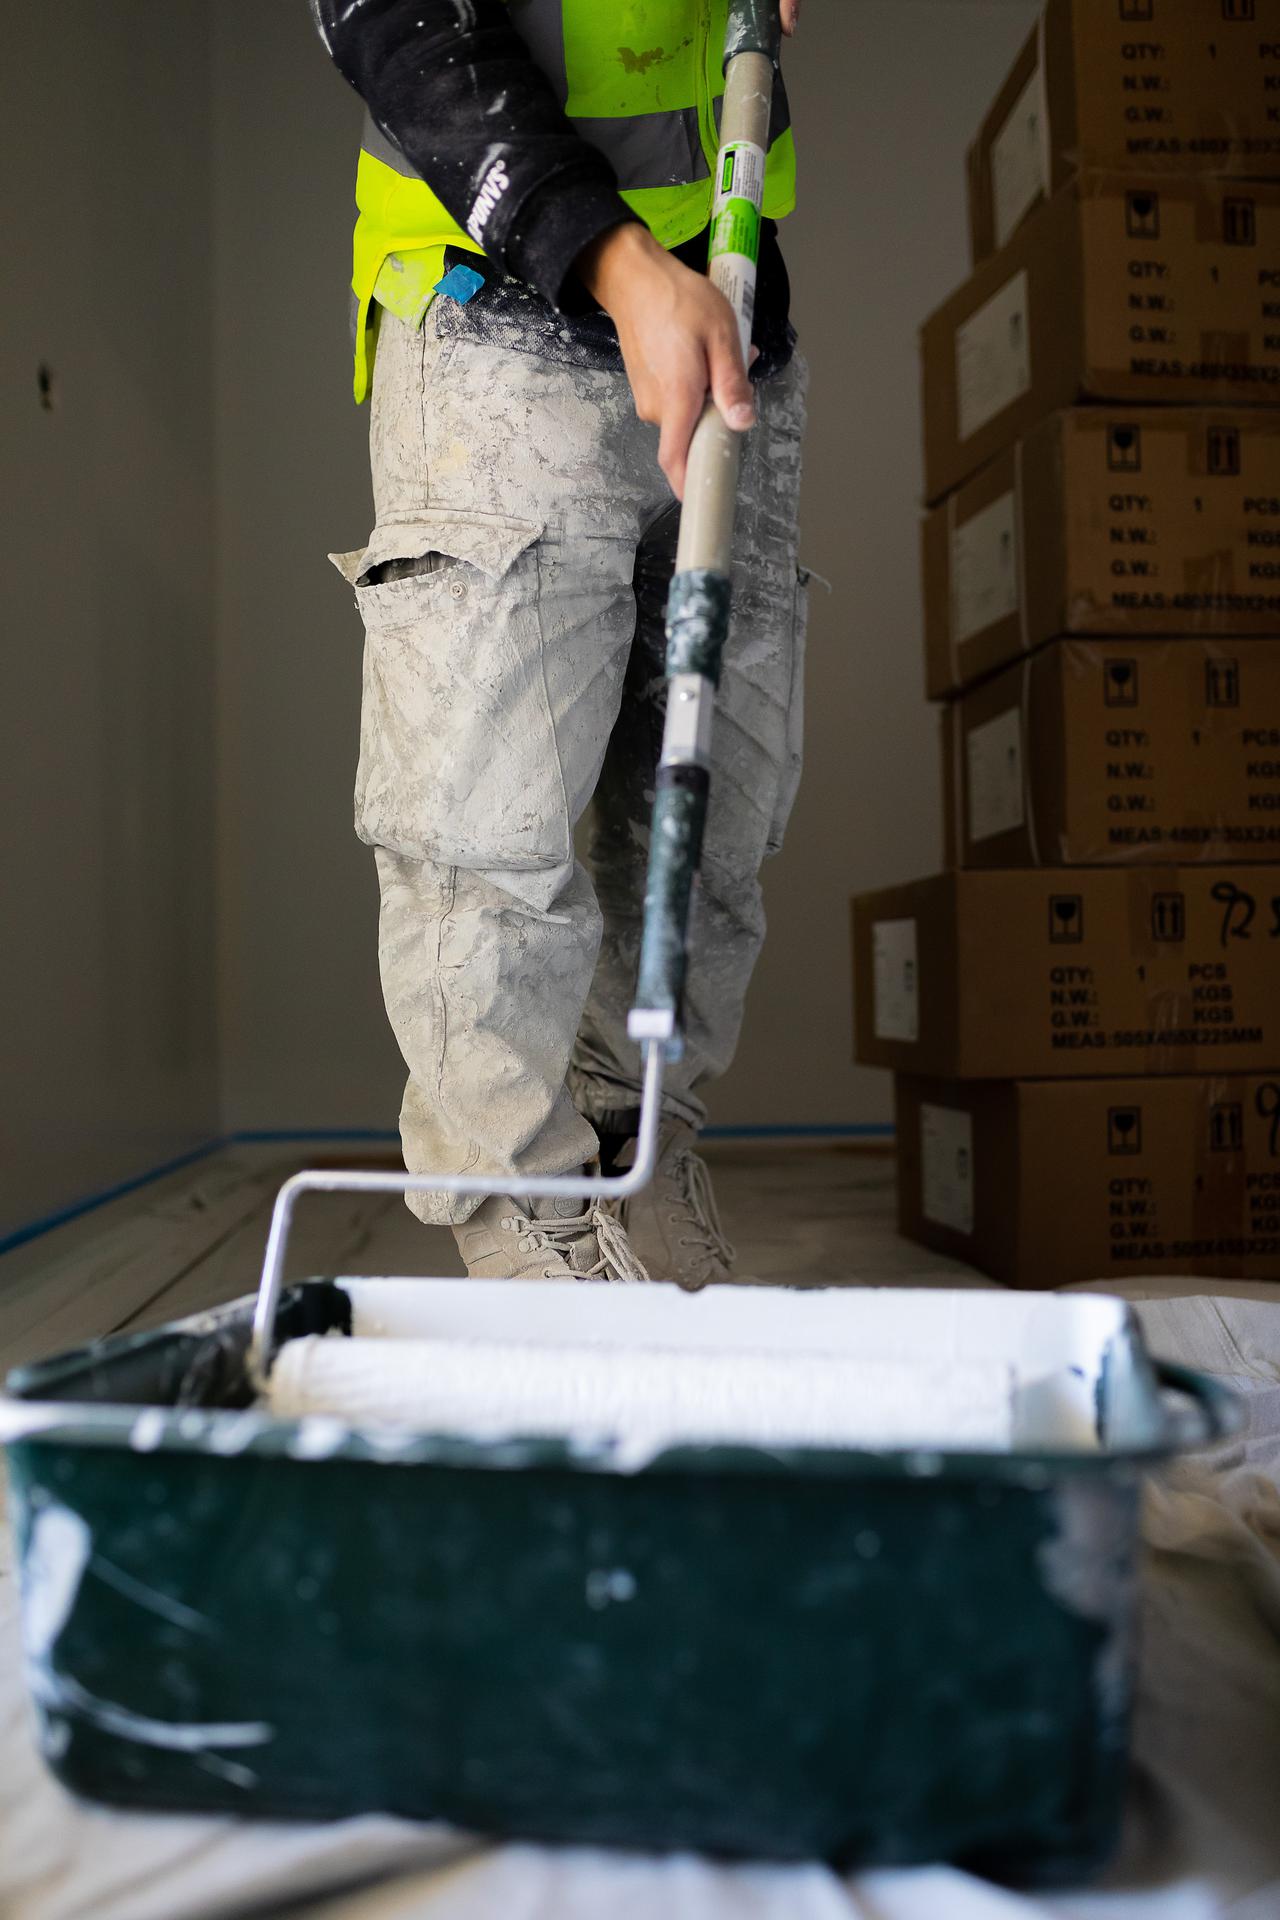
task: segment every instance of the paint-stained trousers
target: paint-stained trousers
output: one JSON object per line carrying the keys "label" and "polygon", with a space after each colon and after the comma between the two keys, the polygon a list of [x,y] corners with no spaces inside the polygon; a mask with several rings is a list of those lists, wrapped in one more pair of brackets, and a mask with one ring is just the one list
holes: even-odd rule
{"label": "paint-stained trousers", "polygon": [[[381,894],[380,963],[386,1006],[409,1073],[400,1124],[410,1171],[484,1172],[518,1193],[522,1177],[576,1170],[597,1152],[596,1125],[639,1106],[639,1057],[625,1030],[636,979],[653,786],[664,718],[664,614],[678,515],[657,463],[657,431],[639,422],[617,353],[584,353],[575,334],[536,298],[507,297],[496,321],[483,298],[464,308],[439,299],[418,332],[382,315],[372,398],[371,449],[376,524],[367,549],[337,561],[354,586],[366,630],[356,830],[375,849]],[[759,867],[780,845],[800,773],[804,587],[797,563],[797,513],[804,406],[804,367],[796,362],[757,388],[760,423],[747,443],[737,529],[733,619],[716,716],[712,795],[691,949],[685,1059],[667,1077],[666,1109],[698,1126],[705,1114],[698,1091],[730,1064],[764,933]],[[411,1202],[424,1221],[462,1222],[479,1202],[434,1195]],[[575,829],[592,801],[587,864],[575,860]]]}

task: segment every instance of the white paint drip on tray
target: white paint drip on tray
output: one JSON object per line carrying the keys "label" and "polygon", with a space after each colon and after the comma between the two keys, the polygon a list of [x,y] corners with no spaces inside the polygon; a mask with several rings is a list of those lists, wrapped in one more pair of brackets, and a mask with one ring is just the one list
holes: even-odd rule
{"label": "white paint drip on tray", "polygon": [[[34,1698],[47,1713],[86,1720],[103,1731],[144,1746],[201,1756],[208,1749],[257,1747],[274,1739],[274,1728],[266,1722],[175,1722],[140,1714],[116,1702],[100,1698],[55,1665],[56,1646],[73,1611],[85,1573],[95,1565],[90,1527],[81,1515],[52,1500],[41,1506],[33,1515],[29,1545],[22,1564],[23,1606],[23,1646],[28,1683]],[[125,1595],[155,1611],[158,1595],[130,1579],[127,1585],[140,1590]],[[189,1610],[168,1600],[169,1617],[186,1625],[196,1618]],[[252,1784],[253,1777],[246,1768],[237,1770],[246,1777],[235,1784]],[[117,1590],[121,1590],[119,1569],[110,1568]],[[53,1732],[51,1740],[65,1739],[65,1732]]]}

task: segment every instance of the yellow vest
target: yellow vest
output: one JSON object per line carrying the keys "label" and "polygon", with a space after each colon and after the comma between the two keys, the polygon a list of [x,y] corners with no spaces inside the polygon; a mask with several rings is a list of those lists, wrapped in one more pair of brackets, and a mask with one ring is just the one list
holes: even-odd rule
{"label": "yellow vest", "polygon": [[[722,96],[727,0],[527,0],[512,23],[553,85],[572,125],[611,161],[624,200],[665,247],[679,246],[709,225],[718,148],[718,104]],[[355,398],[363,401],[369,384],[367,337],[370,304],[373,299],[416,327],[432,301],[447,246],[483,254],[483,248],[450,214],[397,148],[367,119],[358,163],[352,287],[357,301]],[[782,219],[795,205],[795,155],[784,88],[776,79],[763,211],[766,218]]]}

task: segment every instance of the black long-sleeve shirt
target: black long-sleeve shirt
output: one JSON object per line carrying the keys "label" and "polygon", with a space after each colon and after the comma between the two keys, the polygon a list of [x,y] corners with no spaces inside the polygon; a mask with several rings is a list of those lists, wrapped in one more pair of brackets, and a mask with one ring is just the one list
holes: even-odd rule
{"label": "black long-sleeve shirt", "polygon": [[[489,260],[567,314],[593,308],[574,273],[574,263],[584,248],[607,230],[635,216],[621,198],[611,164],[565,117],[550,81],[512,25],[506,0],[309,0],[315,23],[336,65],[363,99],[377,124],[465,228],[491,166],[494,144],[500,142],[509,186],[488,212],[482,240]],[[788,332],[789,288],[773,222],[765,222],[762,240],[754,335],[764,357],[775,360]],[[691,266],[706,265],[706,235],[674,251]]]}

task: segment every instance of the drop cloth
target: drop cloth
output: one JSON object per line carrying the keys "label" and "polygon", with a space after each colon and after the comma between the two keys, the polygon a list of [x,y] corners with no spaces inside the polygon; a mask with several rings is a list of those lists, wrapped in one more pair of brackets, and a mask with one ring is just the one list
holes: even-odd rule
{"label": "drop cloth", "polygon": [[46,1775],[35,1751],[18,1673],[16,1597],[8,1568],[0,1569],[0,1910],[5,1920],[218,1920],[290,1909],[301,1920],[698,1920],[1280,1920],[1280,1306],[1271,1301],[1191,1296],[1137,1304],[1153,1351],[1224,1377],[1247,1398],[1251,1419],[1245,1436],[1213,1454],[1185,1461],[1147,1497],[1144,1527],[1148,1550],[1134,1772],[1122,1857],[1095,1889],[1036,1898],[1013,1894],[943,1868],[839,1877],[820,1866],[792,1869],[724,1865],[693,1858],[651,1859],[526,1846],[496,1846],[437,1830],[372,1819],[324,1827],[240,1826],[228,1821],[127,1815],[75,1803]]}

